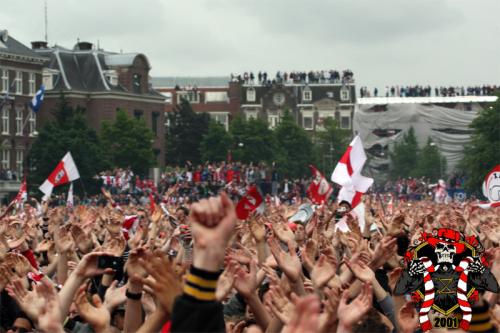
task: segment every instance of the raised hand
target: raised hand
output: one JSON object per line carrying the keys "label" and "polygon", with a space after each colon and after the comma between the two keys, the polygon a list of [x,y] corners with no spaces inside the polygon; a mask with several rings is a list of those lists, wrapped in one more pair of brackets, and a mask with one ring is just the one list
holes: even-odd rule
{"label": "raised hand", "polygon": [[272,224],[272,228],[274,232],[274,233],[278,238],[278,239],[284,243],[289,243],[287,242],[291,241],[295,242],[295,236],[293,232],[286,224],[280,222],[278,223]]}
{"label": "raised hand", "polygon": [[258,286],[256,274],[257,274],[257,265],[253,258],[250,262],[248,272],[245,268],[241,267],[237,270],[234,279],[234,286],[237,291],[244,297],[250,297],[256,290]]}
{"label": "raised hand", "polygon": [[5,264],[0,264],[0,292],[17,277],[10,267]]}
{"label": "raised hand", "polygon": [[114,256],[118,257],[122,256],[125,250],[126,246],[126,242],[122,235],[115,235],[108,239],[103,245],[102,251],[111,253]]}
{"label": "raised hand", "polygon": [[129,277],[132,282],[140,281],[142,277],[143,278],[147,276],[147,272],[139,260],[147,261],[148,257],[145,248],[140,247],[131,251],[128,259],[126,263],[126,271]]}
{"label": "raised hand", "polygon": [[399,310],[399,314],[397,318],[399,328],[401,333],[412,333],[419,328],[419,318],[414,306],[412,302],[408,302]]}
{"label": "raised hand", "polygon": [[182,293],[181,283],[173,268],[171,263],[167,256],[160,251],[156,251],[147,261],[139,258],[139,262],[150,276],[147,278],[141,278],[141,282],[146,286],[150,287],[154,292],[160,304],[165,311],[172,313],[173,305],[175,298]]}
{"label": "raised hand", "polygon": [[238,268],[238,264],[234,260],[230,260],[225,269],[219,277],[217,282],[216,293],[216,299],[219,301],[223,301],[227,296],[233,287],[234,285],[235,275]]}
{"label": "raised hand", "polygon": [[97,294],[92,296],[92,304],[90,304],[87,298],[86,291],[87,285],[83,285],[78,291],[74,301],[76,307],[79,314],[93,329],[96,333],[107,332],[109,328],[111,316],[109,311],[103,304],[101,300]]}
{"label": "raised hand", "polygon": [[337,263],[336,258],[332,255],[328,256],[324,254],[322,254],[319,259],[315,264],[311,272],[311,279],[315,287],[316,288],[320,289],[324,287],[330,279],[334,277],[336,273]]}
{"label": "raised hand", "polygon": [[287,253],[283,251],[280,247],[278,243],[273,237],[268,240],[268,244],[271,252],[275,258],[278,264],[281,269],[290,280],[292,282],[297,282],[301,276],[302,268],[301,262],[296,253],[296,249],[294,244],[290,241],[288,245],[289,252]]}
{"label": "raised hand", "polygon": [[74,272],[74,274],[80,278],[89,278],[107,273],[112,275],[113,271],[111,268],[102,269],[97,267],[98,258],[105,255],[114,255],[107,252],[93,252],[88,254],[84,255],[78,264]]}
{"label": "raised hand", "polygon": [[396,252],[397,248],[397,241],[396,237],[384,236],[376,246],[373,252],[376,254],[372,259],[370,265],[373,269],[377,269],[390,259]]}
{"label": "raised hand", "polygon": [[192,232],[194,240],[194,247],[193,264],[196,268],[203,269],[207,271],[215,272],[219,270],[223,263],[225,249],[235,227],[236,217],[233,204],[226,194],[222,193],[219,197],[213,197],[202,200],[192,205],[189,218],[192,225]]}
{"label": "raised hand", "polygon": [[41,295],[35,290],[29,292],[23,283],[23,279],[14,279],[10,285],[6,287],[6,291],[8,292],[9,296],[13,298],[19,306],[32,320],[36,321],[45,302],[42,295]]}
{"label": "raised hand", "polygon": [[59,228],[61,229],[55,231],[54,237],[56,249],[57,252],[61,254],[62,253],[66,253],[74,249],[75,244],[72,237],[71,233],[65,228]]}
{"label": "raised hand", "polygon": [[119,281],[115,280],[111,284],[106,291],[104,298],[104,304],[108,310],[109,312],[113,312],[113,310],[122,304],[126,303],[126,285],[123,286],[119,288],[117,286]]}
{"label": "raised hand", "polygon": [[269,297],[267,303],[273,313],[276,317],[280,319],[283,324],[288,324],[291,320],[295,310],[295,306],[293,302],[287,297],[282,289],[279,285],[274,285],[270,287],[269,293]]}
{"label": "raised hand", "polygon": [[261,221],[254,217],[250,219],[249,224],[249,228],[251,233],[253,237],[257,243],[264,241],[266,233],[266,231],[264,225]]}
{"label": "raised hand", "polygon": [[375,280],[375,274],[371,268],[365,264],[361,262],[352,262],[346,261],[346,264],[349,268],[356,278],[365,283],[370,283]]}
{"label": "raised hand", "polygon": [[292,320],[283,328],[282,333],[318,333],[319,321],[320,303],[316,295],[309,295],[302,298],[296,299],[294,303],[295,305],[295,310],[292,316]]}
{"label": "raised hand", "polygon": [[33,270],[32,266],[31,265],[27,259],[22,255],[17,253],[9,252],[5,257],[4,264],[8,267],[14,270],[17,276],[21,278],[25,278],[28,273],[29,272]]}
{"label": "raised hand", "polygon": [[58,295],[56,290],[52,284],[46,279],[42,279],[41,284],[35,287],[37,294],[44,300],[43,305],[39,307],[39,313],[37,319],[39,328],[43,331],[47,333],[63,333],[64,331],[62,324],[62,318],[60,304]]}
{"label": "raised hand", "polygon": [[369,310],[372,306],[372,301],[373,297],[371,284],[365,283],[360,293],[355,299],[348,304],[349,295],[349,291],[347,290],[343,292],[338,308],[337,313],[339,320],[339,330],[344,331],[351,332],[352,328]]}

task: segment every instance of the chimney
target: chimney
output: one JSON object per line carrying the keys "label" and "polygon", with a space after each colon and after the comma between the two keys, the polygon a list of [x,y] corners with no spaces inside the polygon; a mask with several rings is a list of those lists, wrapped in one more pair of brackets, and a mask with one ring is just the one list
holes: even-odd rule
{"label": "chimney", "polygon": [[46,41],[33,41],[31,42],[32,48],[33,50],[42,49],[47,49],[48,47],[48,45]]}
{"label": "chimney", "polygon": [[75,45],[74,50],[92,50],[93,48],[93,44],[89,42],[80,42],[80,41]]}

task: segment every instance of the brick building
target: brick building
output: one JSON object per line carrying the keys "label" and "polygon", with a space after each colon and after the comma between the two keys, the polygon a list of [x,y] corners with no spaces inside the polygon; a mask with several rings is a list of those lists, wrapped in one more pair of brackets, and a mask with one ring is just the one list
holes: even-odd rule
{"label": "brick building", "polygon": [[224,125],[227,130],[229,122],[234,115],[240,114],[248,119],[258,117],[267,121],[271,129],[278,124],[285,109],[289,110],[294,116],[298,124],[308,131],[321,130],[322,120],[329,117],[336,119],[342,128],[351,130],[356,98],[354,80],[324,80],[312,83],[306,81],[288,80],[259,82],[234,79],[227,77],[206,77],[204,78],[154,78],[153,83],[157,90],[163,94],[167,101],[165,108],[165,112],[171,112],[179,102],[181,98],[186,98],[191,104],[194,111],[210,113],[211,117]]}
{"label": "brick building", "polygon": [[[0,180],[11,178],[21,179],[26,165],[27,152],[36,136],[36,117],[29,107],[29,103],[42,83],[42,72],[44,64],[47,59],[29,48],[10,36],[7,30],[2,30],[0,34],[0,99],[1,127]],[[16,192],[19,186],[14,186]]]}
{"label": "brick building", "polygon": [[43,71],[43,82],[46,88],[45,98],[39,113],[39,123],[43,125],[51,116],[51,110],[55,108],[62,92],[71,106],[79,106],[85,108],[89,126],[99,131],[103,121],[114,121],[118,109],[126,110],[129,115],[144,120],[155,135],[153,146],[154,152],[158,166],[164,166],[164,132],[164,113],[165,97],[150,87],[149,74],[151,66],[147,57],[141,53],[114,53],[95,48],[90,42],[78,42],[73,49],[68,49],[58,46],[50,47],[44,42],[32,42],[33,52],[47,59]]}

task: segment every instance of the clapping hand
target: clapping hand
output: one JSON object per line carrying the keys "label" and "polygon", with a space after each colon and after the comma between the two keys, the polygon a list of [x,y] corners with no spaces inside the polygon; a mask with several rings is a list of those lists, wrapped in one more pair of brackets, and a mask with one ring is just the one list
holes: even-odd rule
{"label": "clapping hand", "polygon": [[372,298],[373,300],[372,288],[369,283],[365,283],[359,295],[352,301],[348,304],[349,295],[349,291],[347,290],[343,292],[338,308],[337,313],[339,320],[339,327],[343,328],[344,331],[351,331],[352,327],[367,313],[372,306]]}
{"label": "clapping hand", "polygon": [[87,285],[83,285],[78,291],[74,301],[78,312],[82,318],[91,326],[96,333],[107,332],[109,329],[110,321],[111,317],[110,313],[97,294],[92,296],[92,304],[89,303],[86,292]]}
{"label": "clapping hand", "polygon": [[291,240],[288,244],[289,253],[287,253],[281,249],[278,243],[273,237],[268,240],[268,244],[271,252],[275,258],[279,266],[291,282],[297,282],[301,276],[302,268],[301,262],[297,255],[295,245]]}

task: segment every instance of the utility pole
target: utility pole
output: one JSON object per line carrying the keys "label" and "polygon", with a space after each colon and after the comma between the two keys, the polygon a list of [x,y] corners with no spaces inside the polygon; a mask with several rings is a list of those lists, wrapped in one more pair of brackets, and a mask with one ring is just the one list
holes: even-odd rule
{"label": "utility pole", "polygon": [[47,0],[45,0],[44,4],[45,20],[45,42],[49,43],[48,42],[48,13]]}

